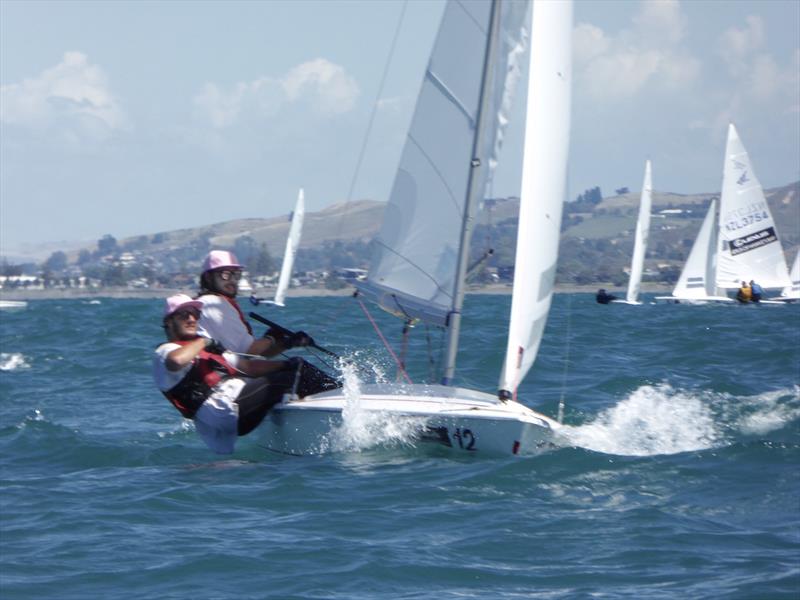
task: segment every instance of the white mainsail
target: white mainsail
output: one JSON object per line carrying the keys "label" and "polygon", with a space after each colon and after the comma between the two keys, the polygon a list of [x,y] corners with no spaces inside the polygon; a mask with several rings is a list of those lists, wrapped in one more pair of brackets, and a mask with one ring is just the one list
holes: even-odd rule
{"label": "white mainsail", "polygon": [[783,288],[790,284],[785,260],[776,227],[761,186],[753,170],[749,156],[733,124],[729,124],[723,175],[722,195],[720,204],[719,241],[716,275],[716,286],[721,289],[737,289],[743,281],[754,280],[765,288]]}
{"label": "white mainsail", "polygon": [[626,297],[626,301],[631,304],[639,304],[638,300],[649,233],[651,213],[652,193],[651,164],[648,159],[645,166],[645,172],[640,199],[640,205],[636,228],[634,247],[628,286]]}
{"label": "white mainsail", "polygon": [[800,299],[800,250],[797,251],[790,273],[790,277],[791,283],[782,290],[781,297],[788,299]]}
{"label": "white mainsail", "polygon": [[299,245],[304,216],[304,190],[300,188],[294,211],[293,212],[282,265],[277,288],[275,293],[274,304],[280,306],[284,306],[285,295],[290,283],[295,256]]}
{"label": "white mainsail", "polygon": [[[359,290],[387,311],[409,319],[418,319],[438,325],[446,325],[453,311],[456,276],[461,246],[469,243],[469,232],[462,236],[462,223],[484,194],[508,118],[509,98],[518,77],[520,60],[524,54],[524,20],[528,7],[526,3],[450,2],[446,8],[426,72],[380,231],[375,240],[375,250],[366,281],[359,285]],[[496,45],[493,73],[484,84],[484,66],[489,63],[487,48],[490,41]]]}
{"label": "white mainsail", "polygon": [[697,300],[703,300],[719,296],[718,292],[715,286],[715,251],[717,243],[717,216],[716,212],[717,202],[715,198],[711,202],[707,213],[673,292],[673,296],[680,299]]}
{"label": "white mainsail", "polygon": [[560,227],[563,209],[569,139],[571,88],[571,41],[572,5],[568,2],[534,2],[533,20],[523,172],[513,292],[506,357],[499,384],[502,397],[516,396],[517,388],[534,362],[544,329],[551,301],[556,272]]}

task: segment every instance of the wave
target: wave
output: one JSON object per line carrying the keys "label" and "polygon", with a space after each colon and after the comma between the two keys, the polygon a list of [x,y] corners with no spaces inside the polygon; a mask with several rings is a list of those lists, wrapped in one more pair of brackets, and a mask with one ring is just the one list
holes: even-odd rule
{"label": "wave", "polygon": [[622,456],[647,456],[676,454],[727,446],[741,436],[764,435],[781,429],[800,418],[800,387],[766,392],[752,396],[736,396],[732,394],[691,390],[677,390],[668,384],[642,386],[615,405],[603,411],[589,423],[576,426],[567,425],[559,432],[566,444],[597,452]]}
{"label": "wave", "polygon": [[0,371],[11,371],[31,368],[30,365],[26,360],[25,356],[20,353],[0,353]]}

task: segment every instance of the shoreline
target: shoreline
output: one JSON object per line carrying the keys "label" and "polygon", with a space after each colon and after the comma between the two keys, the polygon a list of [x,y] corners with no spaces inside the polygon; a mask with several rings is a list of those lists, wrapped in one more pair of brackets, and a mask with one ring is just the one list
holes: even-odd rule
{"label": "shoreline", "polygon": [[[186,289],[170,288],[153,288],[141,289],[108,287],[96,289],[64,289],[8,290],[0,289],[0,300],[21,301],[87,299],[109,298],[114,299],[163,299],[172,294],[187,293]],[[287,297],[342,297],[352,295],[355,291],[354,287],[348,286],[338,290],[319,288],[295,288],[288,290]],[[616,290],[615,286],[608,284],[580,285],[557,285],[555,287],[555,293],[595,293],[599,287],[604,286],[613,292],[624,294],[624,289]],[[483,286],[467,287],[466,295],[510,295],[513,287],[509,284],[494,284]],[[642,293],[670,293],[673,286],[660,284],[642,285]],[[273,290],[266,290],[261,293],[267,297],[271,297]],[[243,293],[239,298],[248,298]],[[188,295],[196,293],[191,290]]]}

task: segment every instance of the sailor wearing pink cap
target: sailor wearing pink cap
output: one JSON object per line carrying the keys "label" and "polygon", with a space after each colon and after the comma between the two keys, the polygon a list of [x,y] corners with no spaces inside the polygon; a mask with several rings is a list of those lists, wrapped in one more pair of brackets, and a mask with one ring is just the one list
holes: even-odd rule
{"label": "sailor wearing pink cap", "polygon": [[301,366],[296,359],[288,361],[249,361],[225,350],[216,340],[198,335],[198,324],[203,304],[183,294],[177,294],[166,299],[163,317],[163,324],[168,341],[157,348],[153,361],[153,374],[157,386],[183,417],[193,420],[197,431],[210,449],[221,454],[233,453],[237,436],[247,435],[260,423],[271,407],[282,399],[284,393],[290,390],[295,371]]}
{"label": "sailor wearing pink cap", "polygon": [[238,286],[242,275],[243,267],[232,252],[221,250],[212,250],[204,259],[200,281],[200,295],[197,299],[204,305],[199,324],[199,334],[220,341],[224,347],[235,352],[271,356],[288,349],[273,337],[256,339],[235,298],[238,292]]}

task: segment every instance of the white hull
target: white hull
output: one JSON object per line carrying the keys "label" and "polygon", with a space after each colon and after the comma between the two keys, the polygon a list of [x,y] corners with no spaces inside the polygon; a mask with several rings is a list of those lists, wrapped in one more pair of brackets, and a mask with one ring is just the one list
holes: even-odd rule
{"label": "white hull", "polygon": [[[485,455],[531,454],[551,447],[555,432],[560,426],[557,422],[514,401],[502,402],[489,394],[458,388],[434,385],[364,385],[359,394],[348,395],[339,389],[296,400],[285,401],[275,406],[259,428],[260,442],[272,451],[296,455],[320,454],[370,447],[369,439],[362,439],[355,449],[349,441],[353,433],[348,427],[360,428],[366,422],[382,431],[393,428],[404,431],[402,442],[410,445],[433,444],[463,452]],[[381,445],[380,439],[372,445]]]}
{"label": "white hull", "polygon": [[24,308],[28,305],[26,301],[20,301],[0,300],[0,309],[7,309]]}
{"label": "white hull", "polygon": [[688,297],[674,296],[656,296],[654,300],[666,301],[667,303],[701,305],[711,303],[732,303],[736,302],[734,299],[724,296]]}

